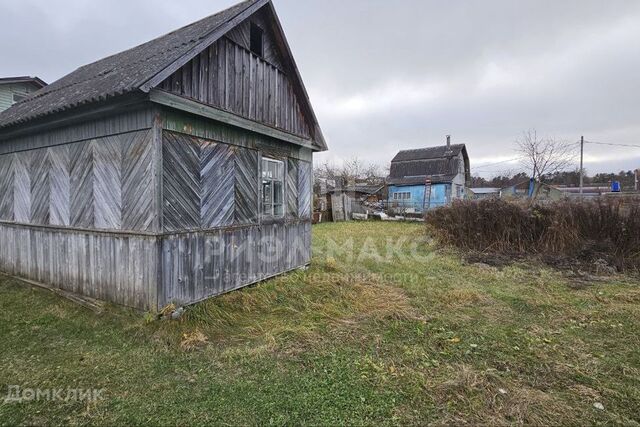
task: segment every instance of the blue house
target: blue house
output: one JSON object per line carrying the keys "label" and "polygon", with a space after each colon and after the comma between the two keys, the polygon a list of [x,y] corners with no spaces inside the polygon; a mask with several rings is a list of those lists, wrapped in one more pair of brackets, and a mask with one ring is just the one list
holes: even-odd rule
{"label": "blue house", "polygon": [[406,213],[421,213],[430,209],[450,204],[452,200],[465,198],[471,180],[469,158],[464,144],[451,144],[448,137],[447,145],[402,151],[397,154],[391,163],[390,174],[387,180],[388,188],[388,201],[390,209]]}

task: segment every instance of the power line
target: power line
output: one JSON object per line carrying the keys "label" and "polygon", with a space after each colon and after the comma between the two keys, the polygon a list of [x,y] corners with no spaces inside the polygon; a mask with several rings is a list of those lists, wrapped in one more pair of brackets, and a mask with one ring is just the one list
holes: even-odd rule
{"label": "power line", "polygon": [[601,142],[587,141],[586,140],[583,142],[590,144],[602,145],[611,146],[617,146],[635,148],[640,148],[640,145],[630,144],[610,143]]}
{"label": "power line", "polygon": [[483,167],[487,167],[501,164],[518,161],[523,159],[526,157],[517,157],[519,158],[515,158],[502,161],[493,163],[476,165],[478,166],[473,168],[475,169],[479,167],[481,168]]}

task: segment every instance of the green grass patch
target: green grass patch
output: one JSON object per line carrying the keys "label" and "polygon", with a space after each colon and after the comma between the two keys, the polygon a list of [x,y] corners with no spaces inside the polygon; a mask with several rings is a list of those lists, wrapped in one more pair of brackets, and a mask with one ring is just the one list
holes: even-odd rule
{"label": "green grass patch", "polygon": [[[309,270],[296,272],[193,306],[181,322],[148,322],[141,314],[113,307],[98,315],[44,290],[10,279],[0,280],[0,334],[4,351],[0,352],[0,422],[4,424],[189,424],[194,423],[239,424],[406,424],[445,423],[552,424],[640,423],[640,287],[634,278],[618,276],[575,289],[559,271],[523,263],[500,268],[464,264],[457,253],[436,247],[418,224],[370,222],[318,225],[313,227],[313,264]],[[10,385],[26,388],[104,388],[103,399],[95,401],[39,401],[1,403]],[[596,402],[604,404],[604,411],[593,407]]]}

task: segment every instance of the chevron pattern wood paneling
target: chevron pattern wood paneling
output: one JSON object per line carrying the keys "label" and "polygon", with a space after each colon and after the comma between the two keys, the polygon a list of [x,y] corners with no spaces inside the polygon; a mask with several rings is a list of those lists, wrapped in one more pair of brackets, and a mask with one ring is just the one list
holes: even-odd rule
{"label": "chevron pattern wood paneling", "polygon": [[312,165],[307,162],[299,161],[298,182],[298,206],[299,218],[309,219],[311,216],[312,183],[311,185],[312,175]]}
{"label": "chevron pattern wood paneling", "polygon": [[93,141],[89,141],[70,145],[70,186],[71,190],[70,201],[70,209],[71,225],[75,227],[90,228],[94,227],[93,160]]}
{"label": "chevron pattern wood paneling", "polygon": [[213,228],[232,224],[234,219],[234,153],[230,145],[208,141],[202,141],[201,158],[201,216],[203,228]]}
{"label": "chevron pattern wood paneling", "polygon": [[119,137],[109,137],[93,142],[93,161],[94,207],[95,227],[103,229],[120,229],[122,222],[121,218],[122,208],[121,181],[122,155],[122,150]]}
{"label": "chevron pattern wood paneling", "polygon": [[235,223],[240,224],[248,224],[258,222],[258,204],[259,200],[258,196],[259,159],[258,152],[253,150],[234,147],[235,155],[235,169],[234,173],[235,179]]}
{"label": "chevron pattern wood paneling", "polygon": [[9,155],[0,156],[0,219],[8,221],[14,221],[14,216],[13,204],[14,202],[14,179],[13,160],[13,156]]}
{"label": "chevron pattern wood paneling", "polygon": [[47,148],[32,151],[30,172],[31,180],[31,198],[32,202],[31,209],[31,223],[45,225],[49,224],[50,212],[50,205],[49,201],[50,193],[50,184],[49,179],[50,171]]}
{"label": "chevron pattern wood paneling", "polygon": [[287,217],[292,218],[296,218],[298,215],[298,161],[294,159],[289,158],[287,162],[287,168],[286,191],[285,189],[287,200]]}
{"label": "chevron pattern wood paneling", "polygon": [[14,176],[14,221],[22,223],[29,223],[31,215],[31,191],[30,164],[31,152],[21,152],[12,154],[13,158]]}
{"label": "chevron pattern wood paneling", "polygon": [[164,231],[171,231],[189,229],[197,229],[200,225],[200,148],[198,140],[190,137],[165,131],[163,135],[163,195],[164,199],[163,208]]}
{"label": "chevron pattern wood paneling", "polygon": [[122,228],[128,230],[135,230],[148,231],[152,229],[154,217],[154,202],[155,198],[153,174],[151,166],[153,162],[152,132],[150,130],[124,135],[122,143],[123,161],[121,181],[122,195]]}
{"label": "chevron pattern wood paneling", "polygon": [[50,169],[49,173],[50,189],[50,224],[57,225],[66,226],[70,224],[70,177],[69,172],[70,168],[69,147],[65,145],[48,148],[49,164]]}

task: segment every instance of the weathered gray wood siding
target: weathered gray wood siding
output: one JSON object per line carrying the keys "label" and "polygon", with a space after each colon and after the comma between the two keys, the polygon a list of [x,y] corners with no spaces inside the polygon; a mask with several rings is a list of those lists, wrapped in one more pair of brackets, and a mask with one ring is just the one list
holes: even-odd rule
{"label": "weathered gray wood siding", "polygon": [[167,131],[163,135],[163,223],[165,232],[200,229],[258,223],[259,186],[259,154],[256,150],[230,146],[226,144]]}
{"label": "weathered gray wood siding", "polygon": [[163,302],[191,303],[240,288],[310,263],[311,223],[296,221],[213,230],[184,233],[165,237],[162,244],[163,284],[164,293],[160,298]]}
{"label": "weathered gray wood siding", "polygon": [[271,19],[266,13],[264,9],[253,15],[226,34],[228,38],[240,46],[248,50],[250,49],[250,27],[252,22],[264,31],[263,51],[263,59],[267,62],[281,70],[285,70],[284,62],[279,49],[275,34],[272,30]]}
{"label": "weathered gray wood siding", "polygon": [[190,114],[179,112],[169,109],[164,109],[161,114],[163,130],[189,135],[206,140],[221,142],[236,147],[242,147],[272,154],[281,157],[288,157],[312,163],[312,151],[307,148],[285,142],[277,139],[241,129]]}
{"label": "weathered gray wood siding", "polygon": [[155,310],[158,303],[159,237],[153,233],[158,230],[159,206],[156,202],[159,172],[153,160],[159,156],[155,143],[151,110],[146,109],[101,118],[34,134],[0,140],[0,238],[0,270],[54,287],[127,306]]}
{"label": "weathered gray wood siding", "polygon": [[[107,118],[0,142],[0,235],[3,240],[0,250],[0,270],[58,288],[140,309],[158,309],[168,302],[191,303],[241,287],[307,264],[310,260],[311,150],[206,119],[168,109],[157,109],[154,114],[132,112],[132,118]],[[285,162],[285,218],[263,222],[260,213],[260,159],[264,154]]]}
{"label": "weathered gray wood siding", "polygon": [[7,136],[0,134],[0,154],[29,150],[82,141],[141,130],[151,128],[156,113],[152,107],[132,109],[114,114],[103,114],[98,118],[88,119],[80,123],[63,126],[53,129],[21,136]]}
{"label": "weathered gray wood siding", "polygon": [[239,115],[248,119],[278,128],[305,138],[310,138],[310,128],[304,116],[290,80],[282,70],[229,39],[225,37],[218,41],[171,76],[160,87],[165,90]]}
{"label": "weathered gray wood siding", "polygon": [[[190,135],[164,130],[163,135],[163,214],[165,235],[162,242],[162,273],[164,294],[160,297],[163,302],[191,303],[254,283],[264,279],[308,264],[310,260],[311,163],[284,155],[267,147],[262,150],[214,141]],[[286,165],[285,184],[286,216],[280,219],[264,221],[260,214],[260,160],[263,155],[283,159]],[[183,127],[193,133],[194,127],[186,122]]]}
{"label": "weathered gray wood siding", "polygon": [[157,213],[154,209],[154,194],[153,145],[151,141],[151,129],[68,144],[0,155],[0,220],[21,223],[90,229],[140,231],[152,231]]}
{"label": "weathered gray wood siding", "polygon": [[0,223],[0,234],[2,241],[0,248],[0,270],[6,273],[49,285],[53,287],[126,306],[142,309],[156,309],[158,300],[157,277],[159,258],[157,236],[132,235],[104,232],[70,230],[41,226],[5,223]]}

